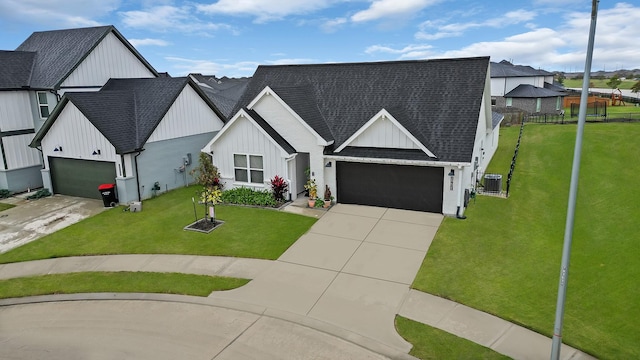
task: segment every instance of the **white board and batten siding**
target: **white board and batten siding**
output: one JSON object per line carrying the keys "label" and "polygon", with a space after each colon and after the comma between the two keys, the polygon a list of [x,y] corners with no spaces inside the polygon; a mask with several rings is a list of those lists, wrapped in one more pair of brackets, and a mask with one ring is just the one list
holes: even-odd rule
{"label": "white board and batten siding", "polygon": [[41,164],[40,155],[39,151],[29,147],[29,145],[35,134],[23,134],[25,135],[8,136],[2,138],[2,144],[4,148],[4,154],[7,164],[8,169],[4,169],[4,164],[1,165],[3,170],[16,169],[27,167],[36,166]]}
{"label": "white board and batten siding", "polygon": [[287,178],[286,158],[282,150],[263,134],[264,133],[251,122],[244,117],[239,117],[226,131],[225,135],[220,138],[212,145],[210,150],[213,151],[214,164],[219,168],[222,177],[227,181],[231,181],[231,184],[227,183],[226,186],[255,186],[250,184],[233,183],[234,176],[234,154],[238,154],[259,155],[263,157],[263,165],[264,181],[267,181],[277,175]]}
{"label": "white board and batten siding", "polygon": [[268,121],[269,125],[274,129],[295,148],[298,152],[315,152],[318,148],[318,139],[287,109],[275,98],[271,95],[265,95],[253,106],[253,110],[260,114],[264,119]]}
{"label": "white board and batten siding", "polygon": [[111,32],[107,35],[79,65],[61,84],[61,88],[72,87],[102,86],[111,78],[150,78],[155,76],[151,70],[147,67]]}
{"label": "white board and batten siding", "polygon": [[[79,159],[116,162],[119,158],[116,154],[113,146],[100,132],[77,108],[72,102],[68,102],[60,114],[57,119],[41,142],[43,154],[46,156],[50,156]],[[100,155],[92,155],[95,150],[100,150]],[[62,151],[53,151],[57,147],[62,147]]]}
{"label": "white board and batten siding", "polygon": [[216,114],[195,91],[191,86],[186,86],[174,102],[148,140],[148,143],[188,136],[217,131],[221,129],[224,124],[222,120]]}
{"label": "white board and batten siding", "polygon": [[34,125],[34,120],[33,115],[30,111],[32,108],[30,96],[34,93],[26,91],[2,91],[0,94],[0,130],[4,132],[28,129],[33,129]]}
{"label": "white board and batten siding", "polygon": [[374,122],[356,138],[348,146],[361,147],[391,148],[412,149],[419,149],[421,148],[399,128],[389,120],[384,118],[379,118]]}

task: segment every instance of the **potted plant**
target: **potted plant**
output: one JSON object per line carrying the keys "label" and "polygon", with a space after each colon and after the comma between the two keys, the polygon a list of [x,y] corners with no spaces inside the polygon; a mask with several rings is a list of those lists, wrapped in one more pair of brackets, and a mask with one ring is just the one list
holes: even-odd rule
{"label": "potted plant", "polygon": [[315,179],[311,178],[310,178],[304,186],[305,190],[309,191],[309,198],[308,203],[309,207],[314,207],[315,205],[315,201],[317,197],[317,184],[315,183]]}
{"label": "potted plant", "polygon": [[323,199],[318,198],[314,200],[314,207],[319,208],[325,207],[325,203]]}
{"label": "potted plant", "polygon": [[325,185],[324,198],[324,207],[326,208],[330,206],[334,198],[331,193],[331,191],[328,185]]}

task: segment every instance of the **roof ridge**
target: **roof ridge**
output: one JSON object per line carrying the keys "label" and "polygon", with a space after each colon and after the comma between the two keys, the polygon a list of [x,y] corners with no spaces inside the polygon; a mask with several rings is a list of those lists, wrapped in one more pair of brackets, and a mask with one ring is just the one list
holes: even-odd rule
{"label": "roof ridge", "polygon": [[409,60],[396,60],[374,61],[352,62],[335,62],[319,63],[297,64],[287,64],[265,65],[259,65],[258,68],[262,67],[266,68],[289,67],[310,67],[315,66],[319,67],[328,66],[347,66],[368,65],[375,66],[373,65],[394,64],[401,64],[405,63],[409,64],[414,63],[439,62],[444,61],[448,62],[453,61],[478,60],[491,58],[488,56],[476,56],[474,57],[446,58],[421,59]]}

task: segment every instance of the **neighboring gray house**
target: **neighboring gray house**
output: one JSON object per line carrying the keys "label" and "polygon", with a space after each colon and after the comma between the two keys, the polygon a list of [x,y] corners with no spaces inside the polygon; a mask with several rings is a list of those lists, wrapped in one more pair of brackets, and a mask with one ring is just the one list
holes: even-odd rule
{"label": "neighboring gray house", "polygon": [[42,167],[41,154],[36,150],[28,147],[36,131],[40,128],[65,92],[76,91],[98,90],[110,78],[146,77],[153,78],[158,75],[156,71],[113,26],[97,27],[39,32],[35,32],[14,51],[0,51],[0,189],[8,189],[16,193],[43,186],[40,171]]}
{"label": "neighboring gray house", "polygon": [[195,83],[188,77],[177,78],[161,77],[136,79],[110,79],[100,91],[66,93],[57,107],[36,135],[30,146],[40,150],[44,156],[43,184],[55,193],[92,198],[100,198],[98,186],[104,183],[116,183],[120,204],[147,198],[159,193],[195,182],[190,172],[197,164],[199,151],[224,125],[224,117]]}
{"label": "neighboring gray house", "polygon": [[489,57],[476,58],[366,63],[267,66],[259,66],[249,83],[230,120],[202,150],[211,155],[227,188],[243,186],[259,189],[268,189],[269,180],[278,174],[289,182],[290,195],[293,200],[303,193],[307,170],[318,185],[318,194],[321,198],[327,184],[339,203],[362,204],[461,215],[466,205],[464,195],[473,189],[497,148],[501,116],[491,112]]}
{"label": "neighboring gray house", "polygon": [[545,114],[549,114],[560,113],[563,108],[563,99],[566,94],[561,86],[555,85],[553,80],[554,74],[543,70],[537,70],[529,66],[518,65],[514,65],[504,60],[498,63],[491,62],[491,73],[492,105],[501,108],[510,107],[521,110],[530,114],[540,113]]}

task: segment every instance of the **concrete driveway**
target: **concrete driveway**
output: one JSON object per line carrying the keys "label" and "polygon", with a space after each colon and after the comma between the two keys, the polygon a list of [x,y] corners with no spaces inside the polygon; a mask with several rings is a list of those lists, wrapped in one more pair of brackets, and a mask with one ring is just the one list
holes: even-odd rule
{"label": "concrete driveway", "polygon": [[15,205],[16,207],[0,212],[0,253],[2,253],[54,232],[100,212],[105,209],[101,200],[81,198],[59,195],[33,200],[27,200],[22,197],[14,197],[0,201]]}
{"label": "concrete driveway", "polygon": [[405,353],[411,349],[411,345],[398,335],[395,329],[394,320],[410,290],[410,285],[419,269],[443,216],[438,214],[363,206],[339,204],[330,209],[314,226],[293,245],[269,268],[244,287],[228,291],[212,293],[211,297],[249,303],[308,317],[328,323],[364,336],[389,347]]}

